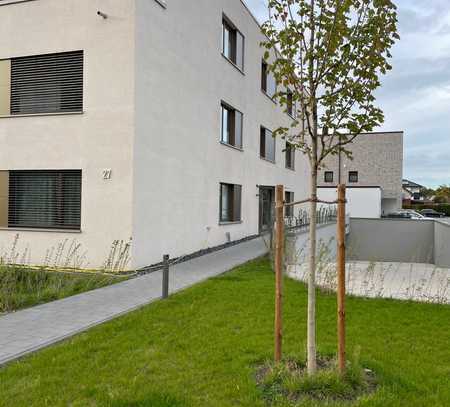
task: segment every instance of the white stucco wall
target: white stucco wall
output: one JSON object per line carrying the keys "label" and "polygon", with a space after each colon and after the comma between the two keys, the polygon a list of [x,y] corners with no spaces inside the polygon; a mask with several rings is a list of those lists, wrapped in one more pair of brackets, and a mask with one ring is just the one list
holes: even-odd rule
{"label": "white stucco wall", "polygon": [[[79,50],[84,50],[84,114],[0,118],[0,170],[29,169],[82,169],[82,218],[81,233],[53,232],[17,230],[0,230],[0,256],[9,253],[16,233],[20,235],[17,251],[22,253],[28,248],[27,257],[31,263],[42,264],[47,253],[65,241],[81,243],[80,254],[85,253],[84,267],[99,267],[106,259],[114,239],[127,240],[132,236],[132,216],[131,212],[134,115],[134,0],[45,0],[27,2],[0,7],[0,59],[22,56]],[[102,179],[103,168],[112,168],[112,178],[108,182]],[[96,10],[102,10],[110,16],[107,20],[100,18]]]}
{"label": "white stucco wall", "polygon": [[[227,233],[234,240],[258,233],[259,202],[257,185],[273,186],[281,183],[299,199],[304,198],[308,187],[307,164],[301,155],[297,154],[295,172],[285,168],[284,141],[277,139],[276,164],[259,159],[259,130],[261,125],[273,130],[279,126],[289,124],[289,120],[260,89],[262,50],[259,45],[262,37],[258,26],[240,0],[203,0],[194,2],[171,0],[166,10],[153,0],[39,0],[0,7],[0,59],[5,58],[78,50],[84,50],[84,114],[0,118],[0,170],[31,169],[82,169],[82,198],[81,233],[0,229],[0,256],[8,257],[15,235],[20,234],[16,252],[28,254],[26,260],[33,264],[42,264],[49,252],[55,254],[62,243],[67,242],[65,252],[72,243],[80,245],[79,256],[85,256],[82,267],[101,267],[107,257],[113,240],[133,241],[130,268],[145,266],[160,261],[163,253],[178,256],[227,242]],[[222,12],[226,14],[245,36],[245,73],[241,73],[221,55]],[[222,100],[244,113],[243,152],[220,144],[220,104]],[[219,182],[242,184],[242,224],[219,225]],[[112,169],[111,180],[102,180],[102,169]],[[98,9],[106,14],[107,20],[97,16]]]}
{"label": "white stucco wall", "polygon": [[[381,188],[346,188],[346,197],[347,201],[346,212],[350,217],[377,218],[381,217]],[[318,198],[327,201],[333,201],[337,199],[337,188],[318,188]]]}
{"label": "white stucco wall", "polygon": [[[166,11],[153,1],[136,0],[137,11],[136,38],[136,131],[134,173],[134,191],[133,252],[134,266],[144,266],[160,260],[163,252],[176,256],[224,243],[229,231],[232,241],[258,232],[258,185],[270,185],[283,184],[300,199],[306,196],[308,178],[305,160],[298,153],[296,159],[296,172],[285,168],[284,141],[277,140],[275,165],[259,158],[259,130],[262,125],[272,130],[288,122],[287,118],[261,90],[261,63],[263,52],[259,45],[262,37],[258,26],[239,0],[213,0],[193,2],[182,0],[170,0]],[[221,54],[221,29],[223,12],[245,36],[245,69],[243,74],[228,62]],[[220,144],[220,107],[221,99],[244,113],[243,152]],[[242,223],[224,226],[219,224],[219,182],[242,184]]]}

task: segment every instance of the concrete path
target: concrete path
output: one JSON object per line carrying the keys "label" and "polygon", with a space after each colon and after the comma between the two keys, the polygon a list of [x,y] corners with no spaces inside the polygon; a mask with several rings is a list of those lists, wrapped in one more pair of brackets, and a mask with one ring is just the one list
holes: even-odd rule
{"label": "concrete path", "polygon": [[[446,304],[450,304],[450,268],[440,268],[430,264],[416,263],[398,263],[353,261],[346,264],[346,289],[348,294],[373,298],[378,297]],[[318,285],[335,291],[336,285],[335,263],[321,264],[316,276]],[[307,264],[288,266],[288,273],[292,278],[305,281],[308,273]]]}
{"label": "concrete path", "polygon": [[[0,365],[86,330],[91,327],[129,312],[160,298],[163,274],[159,271],[120,283],[49,303],[5,315],[0,318]],[[227,271],[250,260],[254,259],[267,253],[267,248],[261,237],[170,267],[170,293],[175,292]]]}

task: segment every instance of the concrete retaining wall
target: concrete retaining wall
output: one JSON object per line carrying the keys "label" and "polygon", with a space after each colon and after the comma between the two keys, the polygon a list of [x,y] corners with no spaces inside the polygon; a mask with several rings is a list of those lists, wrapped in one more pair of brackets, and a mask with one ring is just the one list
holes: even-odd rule
{"label": "concrete retaining wall", "polygon": [[[288,264],[300,264],[306,262],[309,252],[309,229],[305,229],[288,234],[286,241],[286,258]],[[334,261],[336,257],[336,233],[337,231],[335,222],[323,225],[318,225],[317,234],[317,255],[319,260],[326,261],[324,260]]]}
{"label": "concrete retaining wall", "polygon": [[434,264],[444,267],[450,267],[450,225],[439,221],[435,221],[434,236]]}
{"label": "concrete retaining wall", "polygon": [[348,258],[352,260],[383,262],[431,263],[443,267],[450,267],[450,225],[438,221],[428,220],[378,219],[351,218],[351,231],[348,237]]}

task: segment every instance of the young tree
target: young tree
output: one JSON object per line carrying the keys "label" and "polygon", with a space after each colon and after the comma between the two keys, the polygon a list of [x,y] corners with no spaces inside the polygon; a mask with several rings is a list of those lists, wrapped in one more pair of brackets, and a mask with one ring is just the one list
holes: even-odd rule
{"label": "young tree", "polygon": [[[310,165],[310,238],[308,291],[308,332],[307,336],[308,374],[316,373],[316,305],[315,294],[316,240],[317,175],[326,158],[341,152],[351,157],[351,152],[345,148],[361,133],[371,131],[384,121],[383,111],[375,105],[374,91],[380,86],[379,77],[392,68],[387,61],[391,58],[390,50],[398,37],[396,7],[391,0],[268,0],[269,18],[263,25],[263,31],[268,39],[261,45],[266,48],[265,57],[280,89],[275,96],[280,105],[289,110],[295,104],[296,116],[289,128],[280,127],[273,134],[288,138],[295,147],[307,155]],[[274,51],[276,57],[273,61],[269,60],[270,50]]]}

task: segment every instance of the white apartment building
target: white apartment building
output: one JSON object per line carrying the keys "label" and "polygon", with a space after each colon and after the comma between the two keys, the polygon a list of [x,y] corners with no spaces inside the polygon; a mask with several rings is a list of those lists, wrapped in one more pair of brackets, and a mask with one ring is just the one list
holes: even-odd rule
{"label": "white apartment building", "polygon": [[91,269],[102,267],[109,255],[114,241],[132,242],[128,269],[140,268],[159,262],[165,252],[175,257],[257,234],[269,225],[275,184],[285,184],[287,200],[306,198],[308,189],[308,166],[302,155],[287,148],[285,140],[272,138],[270,131],[290,123],[290,116],[272,102],[273,80],[265,71],[259,26],[241,0],[0,0],[0,248],[3,259],[23,259],[32,264],[44,264],[52,255]]}

